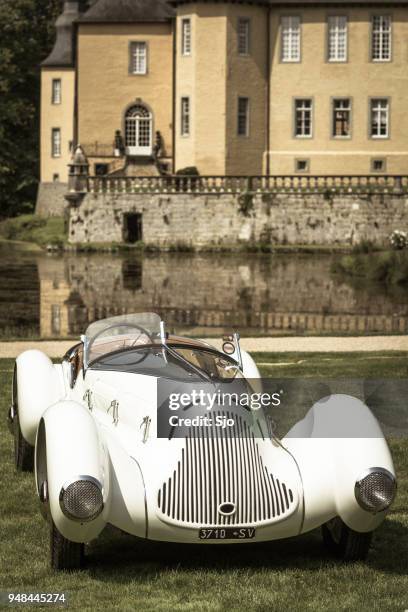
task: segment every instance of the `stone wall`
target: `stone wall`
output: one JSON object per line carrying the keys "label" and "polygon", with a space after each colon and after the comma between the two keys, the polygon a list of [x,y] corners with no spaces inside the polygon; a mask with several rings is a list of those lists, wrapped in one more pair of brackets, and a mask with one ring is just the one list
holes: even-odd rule
{"label": "stone wall", "polygon": [[63,217],[67,208],[67,201],[65,200],[65,196],[68,190],[68,183],[54,182],[49,183],[40,183],[38,190],[36,208],[36,214],[45,217],[49,217],[54,216]]}
{"label": "stone wall", "polygon": [[148,246],[164,248],[189,247],[200,249],[235,246],[240,244],[259,243],[286,245],[353,245],[369,239],[378,245],[386,245],[391,232],[396,229],[408,229],[408,195],[383,194],[378,195],[287,194],[240,195],[227,194],[217,195],[191,195],[130,194],[126,195],[87,194],[78,207],[71,207],[69,237],[71,243],[86,243],[123,242],[125,217],[129,213],[138,213],[143,215],[143,241]]}

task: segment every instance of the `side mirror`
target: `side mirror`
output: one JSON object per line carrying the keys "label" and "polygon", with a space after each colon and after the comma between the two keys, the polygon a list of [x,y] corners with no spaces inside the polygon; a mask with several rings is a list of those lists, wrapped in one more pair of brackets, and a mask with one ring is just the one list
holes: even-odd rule
{"label": "side mirror", "polygon": [[233,342],[224,339],[224,341],[222,349],[225,354],[229,355],[233,355],[235,352],[235,347],[233,343]]}

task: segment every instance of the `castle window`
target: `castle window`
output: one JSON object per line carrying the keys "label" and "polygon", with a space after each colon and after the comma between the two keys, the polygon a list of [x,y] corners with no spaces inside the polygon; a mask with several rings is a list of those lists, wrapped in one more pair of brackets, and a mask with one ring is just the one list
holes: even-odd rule
{"label": "castle window", "polygon": [[301,40],[300,17],[296,16],[288,16],[282,17],[281,28],[281,57],[283,62],[299,62],[301,58]]}
{"label": "castle window", "polygon": [[333,62],[343,62],[347,60],[347,18],[344,16],[330,16],[328,20],[328,61]]}
{"label": "castle window", "polygon": [[371,160],[371,172],[377,172],[382,173],[386,172],[386,160],[383,158],[376,158]]}
{"label": "castle window", "polygon": [[191,22],[191,18],[183,18],[182,21],[182,56],[190,56],[191,54],[192,45]]}
{"label": "castle window", "polygon": [[61,104],[62,96],[62,84],[61,79],[53,79],[52,82],[52,104],[56,105]]}
{"label": "castle window", "polygon": [[181,97],[181,136],[190,136],[190,97]]}
{"label": "castle window", "polygon": [[249,55],[250,51],[250,18],[238,18],[238,54],[244,56]]}
{"label": "castle window", "polygon": [[135,75],[145,75],[147,72],[147,46],[146,42],[132,42],[130,46],[131,55],[130,62],[130,72]]}
{"label": "castle window", "polygon": [[370,132],[371,138],[380,139],[389,137],[389,100],[385,98],[383,99],[371,99],[370,104],[370,113],[371,117]]}
{"label": "castle window", "polygon": [[238,136],[249,137],[249,98],[245,97],[240,97],[238,100]]}
{"label": "castle window", "polygon": [[295,137],[300,138],[311,138],[313,134],[313,101],[310,99],[295,99]]}
{"label": "castle window", "polygon": [[95,176],[104,176],[108,174],[109,172],[109,164],[105,163],[96,163],[94,167],[94,170]]}
{"label": "castle window", "polygon": [[308,159],[296,159],[295,162],[295,172],[298,173],[308,173],[310,170],[310,160]]}
{"label": "castle window", "polygon": [[391,18],[388,16],[381,16],[377,15],[373,17],[372,24],[372,60],[378,62],[391,60]]}
{"label": "castle window", "polygon": [[347,98],[342,99],[337,99],[333,100],[333,127],[332,134],[333,138],[346,138],[351,136],[351,100]]}
{"label": "castle window", "polygon": [[60,128],[53,128],[52,131],[52,140],[51,144],[52,152],[52,157],[57,158],[57,157],[61,157],[61,132]]}

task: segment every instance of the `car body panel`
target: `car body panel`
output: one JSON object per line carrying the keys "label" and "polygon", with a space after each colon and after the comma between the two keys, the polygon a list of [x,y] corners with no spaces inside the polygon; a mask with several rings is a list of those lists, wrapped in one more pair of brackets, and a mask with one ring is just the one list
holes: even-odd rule
{"label": "car body panel", "polygon": [[[26,352],[17,359],[18,389],[18,409],[24,435],[31,444],[36,443],[36,483],[39,496],[46,479],[48,493],[43,505],[62,535],[72,542],[88,542],[98,537],[108,523],[130,534],[158,541],[217,544],[217,539],[200,539],[200,529],[254,529],[252,538],[227,540],[231,543],[266,541],[296,536],[315,528],[338,516],[352,529],[361,533],[374,530],[385,519],[386,511],[373,514],[362,509],[355,498],[354,485],[370,467],[378,466],[396,475],[389,449],[376,420],[364,403],[349,396],[334,395],[315,404],[306,416],[281,440],[264,432],[250,410],[237,407],[233,415],[242,435],[211,436],[196,428],[184,437],[159,438],[157,434],[158,414],[158,377],[131,371],[108,370],[86,364],[86,343],[83,357],[81,344],[68,353],[62,364],[55,365],[39,351]],[[100,485],[103,497],[103,508],[98,517],[88,522],[72,521],[61,509],[61,490],[80,477],[91,478]],[[165,350],[166,343],[194,350],[211,350],[217,359],[223,354],[203,342],[164,336],[162,325],[155,338],[158,352]],[[234,367],[261,388],[260,374],[251,356],[236,347]],[[222,514],[225,506],[232,506],[231,515]],[[123,341],[119,333],[114,339],[115,347]],[[126,350],[134,350],[126,339]],[[360,428],[369,435],[359,437]]]}

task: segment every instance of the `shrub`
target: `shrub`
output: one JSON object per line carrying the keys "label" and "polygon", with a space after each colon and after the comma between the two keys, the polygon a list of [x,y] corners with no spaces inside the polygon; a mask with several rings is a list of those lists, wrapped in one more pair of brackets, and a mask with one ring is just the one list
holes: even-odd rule
{"label": "shrub", "polygon": [[406,232],[400,230],[396,230],[391,233],[389,240],[391,245],[394,250],[402,250],[407,248],[408,244],[408,237]]}
{"label": "shrub", "polygon": [[343,257],[332,265],[331,269],[332,273],[341,274],[353,277],[362,277],[368,280],[382,283],[388,285],[399,285],[408,283],[408,251],[401,252],[389,251],[385,251],[377,253],[351,255]]}
{"label": "shrub", "polygon": [[200,176],[197,167],[188,167],[181,169],[176,172],[176,176],[185,177],[197,177],[197,180],[192,179],[189,182],[187,178],[176,178],[176,188],[178,191],[182,191],[186,192],[188,189],[188,185],[190,184],[192,188],[195,188],[199,179],[198,177]]}
{"label": "shrub", "polygon": [[352,251],[355,254],[365,253],[369,253],[375,251],[376,247],[374,243],[370,240],[364,239],[359,243],[353,246]]}
{"label": "shrub", "polygon": [[199,176],[199,173],[197,168],[195,167],[187,167],[182,169],[181,169],[176,172],[176,175],[181,176]]}

